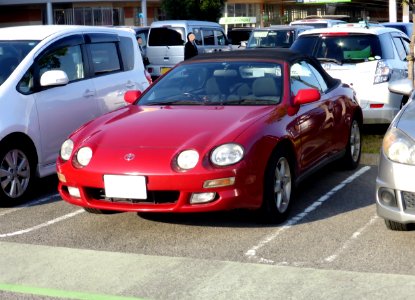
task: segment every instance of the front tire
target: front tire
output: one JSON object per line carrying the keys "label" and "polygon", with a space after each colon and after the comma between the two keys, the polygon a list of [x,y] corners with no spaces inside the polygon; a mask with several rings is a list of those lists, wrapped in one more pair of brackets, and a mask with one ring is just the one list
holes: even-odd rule
{"label": "front tire", "polygon": [[272,223],[276,224],[284,222],[288,217],[292,202],[294,188],[293,171],[289,156],[285,155],[282,150],[277,150],[270,159],[265,173],[263,202],[260,211],[260,221],[267,223]]}
{"label": "front tire", "polygon": [[4,206],[8,207],[17,205],[27,200],[31,194],[36,179],[35,172],[36,161],[35,157],[29,149],[30,148],[14,143],[9,143],[0,145],[0,206]]}

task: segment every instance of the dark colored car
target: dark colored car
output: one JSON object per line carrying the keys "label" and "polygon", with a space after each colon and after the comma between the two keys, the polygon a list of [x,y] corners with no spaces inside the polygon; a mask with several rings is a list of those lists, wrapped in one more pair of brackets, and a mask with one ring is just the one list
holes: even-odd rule
{"label": "dark colored car", "polygon": [[228,30],[227,35],[228,38],[232,45],[232,48],[235,49],[241,48],[244,49],[245,47],[244,42],[246,43],[248,40],[252,31],[255,29],[251,27],[236,27]]}
{"label": "dark colored car", "polygon": [[290,25],[275,25],[268,27],[255,29],[251,34],[246,47],[247,49],[258,48],[289,48],[297,38],[299,34],[305,31],[314,28],[310,26]]}
{"label": "dark colored car", "polygon": [[60,182],[58,190],[65,201],[83,207],[90,212],[122,211],[180,213],[219,211],[241,208],[257,211],[262,221],[280,223],[288,217],[295,190],[300,181],[329,162],[340,160],[346,168],[356,168],[360,161],[362,113],[350,87],[329,76],[315,59],[286,49],[255,49],[250,51],[237,51],[202,54],[178,64],[157,81],[140,96],[141,92],[129,91],[125,97],[130,106],[96,119],[73,133],[63,145],[57,163]]}

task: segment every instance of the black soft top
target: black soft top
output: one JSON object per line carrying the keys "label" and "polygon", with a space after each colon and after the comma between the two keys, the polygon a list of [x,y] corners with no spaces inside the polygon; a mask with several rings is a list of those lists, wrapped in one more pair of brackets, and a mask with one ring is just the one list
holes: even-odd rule
{"label": "black soft top", "polygon": [[285,61],[291,65],[300,60],[304,60],[310,63],[318,70],[322,73],[330,87],[333,87],[339,84],[341,81],[330,76],[322,67],[319,61],[313,57],[300,53],[290,49],[284,48],[261,48],[259,49],[252,49],[229,51],[224,51],[209,53],[205,53],[195,56],[190,59],[185,61],[184,63],[190,63],[200,61],[217,61],[232,60],[245,59],[260,60],[264,59],[277,60],[281,60]]}

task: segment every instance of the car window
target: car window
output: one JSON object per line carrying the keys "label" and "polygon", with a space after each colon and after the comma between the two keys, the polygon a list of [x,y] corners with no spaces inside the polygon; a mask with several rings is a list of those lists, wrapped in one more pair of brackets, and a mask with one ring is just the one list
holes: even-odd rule
{"label": "car window", "polygon": [[227,45],[227,41],[226,37],[223,32],[219,30],[216,30],[214,31],[217,38],[218,45],[223,45],[221,46]]}
{"label": "car window", "polygon": [[186,40],[185,31],[184,27],[155,27],[150,29],[148,41],[148,46],[179,46],[184,45]]}
{"label": "car window", "polygon": [[[300,89],[306,89],[315,88],[321,91],[324,91],[320,84],[318,79],[316,77],[314,72],[317,72],[313,67],[314,71],[312,70],[310,65],[307,62],[304,61],[293,64],[291,67],[290,72],[291,91],[292,95],[296,95]],[[326,88],[327,90],[327,85]]]}
{"label": "car window", "polygon": [[133,69],[134,67],[134,51],[133,42],[131,38],[120,36],[120,50],[122,58],[123,63],[124,71],[128,71]]}
{"label": "car window", "polygon": [[0,41],[0,86],[7,79],[14,70],[26,56],[32,48],[37,45],[38,41]]}
{"label": "car window", "polygon": [[64,71],[67,75],[70,82],[85,78],[83,58],[80,45],[75,46],[63,47],[46,54],[39,59],[37,64],[39,69],[39,78],[45,72],[51,70],[60,70]]}
{"label": "car window", "polygon": [[178,105],[272,105],[280,102],[283,91],[282,84],[283,80],[282,76],[282,65],[275,63],[243,62],[222,63],[224,62],[205,62],[180,65],[168,73],[161,81],[157,82],[143,95],[138,104],[141,105],[158,105],[163,104]]}
{"label": "car window", "polygon": [[393,41],[396,47],[396,49],[398,53],[399,58],[402,60],[406,60],[407,52],[407,50],[403,43],[403,40],[399,37],[393,37]]}
{"label": "car window", "polygon": [[95,75],[100,75],[117,71],[121,70],[121,66],[116,45],[115,43],[98,43],[89,45],[93,64],[93,71]]}
{"label": "car window", "polygon": [[291,47],[291,49],[310,56],[313,56],[313,51],[315,47],[315,45],[319,40],[319,36],[311,35],[303,35],[295,40]]}
{"label": "car window", "polygon": [[202,29],[203,35],[203,42],[205,46],[208,45],[215,45],[214,35],[214,31],[210,29]]}

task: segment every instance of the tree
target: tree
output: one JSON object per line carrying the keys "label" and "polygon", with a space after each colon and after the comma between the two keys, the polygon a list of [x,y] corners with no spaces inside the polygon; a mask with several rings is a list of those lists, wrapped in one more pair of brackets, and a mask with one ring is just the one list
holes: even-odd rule
{"label": "tree", "polygon": [[212,21],[217,22],[222,14],[222,10],[224,6],[224,0],[161,0],[161,7],[164,11],[168,19],[179,20],[179,19],[188,20],[199,20]]}
{"label": "tree", "polygon": [[[414,67],[414,56],[415,36],[415,23],[413,24],[414,28],[412,36],[410,38],[411,42],[410,43],[410,52],[408,56],[407,55],[408,65],[408,78],[413,82],[415,87]],[[415,4],[413,0],[402,0],[402,3],[407,4],[410,8],[412,11],[412,20],[415,20]]]}

